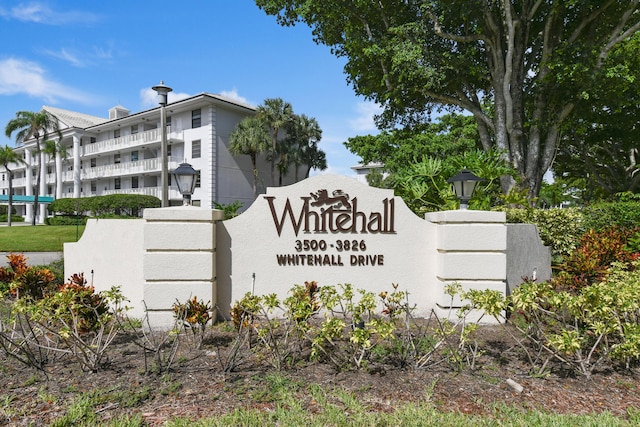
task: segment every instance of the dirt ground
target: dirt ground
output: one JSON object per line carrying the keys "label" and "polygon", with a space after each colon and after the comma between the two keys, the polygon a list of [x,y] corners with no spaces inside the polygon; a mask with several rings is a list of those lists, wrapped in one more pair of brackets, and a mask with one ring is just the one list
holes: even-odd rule
{"label": "dirt ground", "polygon": [[[96,411],[103,420],[124,414],[141,414],[148,426],[160,425],[175,416],[198,418],[227,413],[238,407],[268,410],[277,404],[266,388],[266,378],[275,371],[254,360],[240,367],[234,372],[222,372],[220,352],[228,351],[228,337],[211,337],[206,340],[202,349],[182,352],[175,360],[170,371],[158,374],[147,372],[142,351],[125,337],[114,342],[105,365],[95,373],[82,372],[77,364],[66,358],[51,362],[46,367],[46,374],[0,357],[0,425],[46,425],[69,410],[70,402],[82,395],[104,396]],[[630,411],[640,411],[640,379],[637,371],[611,369],[597,373],[587,378],[553,370],[543,376],[533,377],[528,374],[528,368],[508,341],[495,327],[485,327],[481,330],[483,354],[478,358],[475,368],[457,372],[444,364],[416,370],[385,366],[373,366],[366,372],[338,372],[326,363],[306,363],[297,368],[283,371],[281,375],[292,384],[298,384],[299,399],[310,411],[314,411],[314,400],[305,392],[310,384],[318,384],[328,390],[348,390],[372,410],[388,412],[407,402],[428,402],[443,411],[456,411],[469,414],[487,414],[500,404],[526,409],[536,409],[548,412],[582,414],[607,411],[625,419]],[[522,387],[520,392],[506,381],[510,379]]]}

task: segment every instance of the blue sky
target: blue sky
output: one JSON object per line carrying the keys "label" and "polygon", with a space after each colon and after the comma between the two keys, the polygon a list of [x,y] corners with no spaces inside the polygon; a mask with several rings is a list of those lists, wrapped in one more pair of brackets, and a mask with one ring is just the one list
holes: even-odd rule
{"label": "blue sky", "polygon": [[[355,95],[343,72],[344,59],[336,58],[326,46],[319,46],[313,42],[310,29],[305,26],[280,27],[273,16],[268,16],[250,0],[191,0],[183,2],[160,0],[149,2],[126,0],[97,1],[65,1],[61,0],[22,2],[0,0],[0,124],[3,128],[21,110],[39,111],[44,104],[107,118],[108,109],[119,104],[135,112],[156,106],[155,93],[150,88],[162,80],[173,89],[170,100],[205,92],[226,95],[258,106],[264,99],[279,97],[291,103],[296,113],[316,117],[323,131],[320,148],[326,152],[329,165],[327,172],[355,176],[350,167],[359,162],[342,144],[350,137],[377,132],[372,117],[378,111],[376,106]],[[5,137],[3,131],[0,137],[0,145],[14,146],[14,141]]]}

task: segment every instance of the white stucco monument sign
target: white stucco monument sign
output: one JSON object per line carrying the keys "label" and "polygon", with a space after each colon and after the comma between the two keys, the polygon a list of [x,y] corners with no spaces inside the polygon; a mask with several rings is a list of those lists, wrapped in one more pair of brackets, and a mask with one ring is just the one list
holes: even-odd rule
{"label": "white stucco monument sign", "polygon": [[[411,212],[400,198],[394,197],[392,190],[383,190],[366,186],[350,178],[322,175],[285,187],[269,188],[266,195],[260,196],[245,213],[235,218],[224,222],[218,234],[218,272],[219,302],[226,306],[250,291],[260,294],[274,292],[285,294],[293,285],[315,280],[320,286],[347,283],[376,292],[391,289],[392,283],[399,284],[401,288],[412,287],[411,298],[417,301],[434,300],[434,289],[426,283],[435,271],[436,259],[430,255],[435,249],[435,228]],[[229,248],[227,255],[223,248]]]}
{"label": "white stucco monument sign", "polygon": [[463,210],[428,213],[424,219],[417,217],[392,190],[372,188],[346,176],[320,175],[286,187],[270,188],[238,217],[222,221],[222,211],[193,207],[147,209],[141,220],[90,220],[80,242],[65,245],[65,275],[92,271],[92,282],[98,291],[119,284],[134,308],[134,316],[148,314],[153,326],[170,326],[172,319],[171,305],[178,300],[183,301],[192,296],[211,301],[226,318],[231,306],[248,292],[259,294],[275,293],[284,298],[293,285],[315,280],[321,286],[345,283],[377,293],[391,290],[393,284],[408,292],[410,303],[416,305],[416,315],[427,316],[433,308],[442,316],[461,305],[443,292],[447,284],[458,281],[464,288],[495,289],[506,293],[521,282],[521,277],[536,274],[539,281],[550,277],[550,254],[540,242],[535,226],[518,224],[518,228],[505,224],[505,213]]}

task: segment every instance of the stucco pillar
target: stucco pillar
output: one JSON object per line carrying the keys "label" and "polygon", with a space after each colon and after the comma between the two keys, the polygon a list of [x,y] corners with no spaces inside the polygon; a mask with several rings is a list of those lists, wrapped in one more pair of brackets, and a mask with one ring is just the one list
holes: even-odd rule
{"label": "stucco pillar", "polygon": [[[33,196],[33,181],[32,168],[33,158],[32,154],[30,150],[26,149],[25,152],[25,161],[27,166],[25,170],[26,187],[25,188],[25,195],[29,196]],[[30,223],[34,213],[33,204],[26,203],[25,218],[25,223]]]}
{"label": "stucco pillar", "polygon": [[215,243],[216,221],[223,219],[223,211],[181,206],[177,207],[146,209],[144,213],[143,271],[144,285],[144,298],[150,323],[153,328],[170,328],[173,324],[172,306],[176,301],[185,302],[189,299],[195,297],[216,307],[216,250]]}
{"label": "stucco pillar", "polygon": [[74,184],[73,197],[78,199],[81,195],[81,177],[80,154],[80,137],[77,135],[73,135],[73,182]]}
{"label": "stucco pillar", "polygon": [[56,185],[54,194],[56,199],[62,198],[62,189],[63,185],[62,178],[62,158],[61,153],[57,151],[55,157],[55,183]]}
{"label": "stucco pillar", "polygon": [[[504,212],[496,212],[465,210],[432,212],[425,215],[425,219],[437,225],[436,252],[436,304],[442,314],[449,313],[455,314],[455,309],[463,306],[464,302],[445,293],[444,288],[449,284],[456,282],[462,285],[464,290],[476,289],[480,290],[491,289],[506,293],[507,263],[506,251],[507,247],[507,236],[506,217]],[[483,321],[492,321],[484,317]]]}
{"label": "stucco pillar", "polygon": [[[47,192],[46,189],[47,185],[46,178],[46,170],[45,155],[43,151],[40,151],[39,156],[39,163],[40,185],[37,190],[39,196],[46,196]],[[46,214],[46,204],[39,202],[38,207],[38,215],[37,219],[38,223],[43,224],[47,215]]]}

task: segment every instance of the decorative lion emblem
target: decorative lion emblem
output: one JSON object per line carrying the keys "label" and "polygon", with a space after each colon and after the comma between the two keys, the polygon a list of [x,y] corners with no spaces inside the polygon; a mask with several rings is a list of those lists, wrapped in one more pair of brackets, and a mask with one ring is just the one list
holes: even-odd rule
{"label": "decorative lion emblem", "polygon": [[330,197],[326,189],[321,189],[314,193],[310,193],[310,194],[314,200],[311,204],[311,206],[330,206],[331,208],[338,209],[342,208],[347,209],[351,209],[351,204],[349,201],[349,195],[338,189],[333,191]]}

